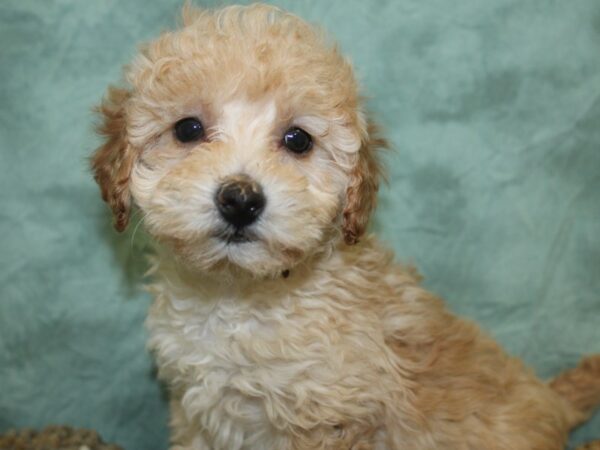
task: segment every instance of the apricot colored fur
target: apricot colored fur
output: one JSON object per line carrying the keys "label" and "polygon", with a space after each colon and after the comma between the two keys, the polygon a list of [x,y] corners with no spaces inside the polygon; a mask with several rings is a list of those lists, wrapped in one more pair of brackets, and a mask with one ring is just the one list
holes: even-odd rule
{"label": "apricot colored fur", "polygon": [[[321,32],[296,17],[269,6],[257,5],[206,11],[185,7],[183,27],[146,45],[126,71],[126,87],[111,89],[100,110],[106,142],[96,153],[91,163],[104,198],[115,213],[117,230],[125,229],[132,206],[141,211],[145,228],[158,244],[149,288],[155,297],[147,322],[160,376],[170,388],[173,450],[298,450],[331,449],[378,450],[558,450],[564,448],[569,429],[582,422],[600,401],[600,356],[593,356],[548,384],[540,380],[519,360],[508,355],[474,324],[451,314],[440,300],[423,288],[415,270],[395,263],[392,255],[371,236],[363,235],[375,201],[381,171],[377,152],[386,145],[365,111],[350,64]],[[252,239],[238,244],[219,238],[227,229],[214,204],[218,185],[241,176],[260,185],[268,201],[259,220],[248,229]],[[295,155],[282,147],[281,135],[292,125],[310,132],[315,144],[307,155]],[[186,116],[200,119],[207,133],[203,139],[183,144],[175,138],[174,123]]]}

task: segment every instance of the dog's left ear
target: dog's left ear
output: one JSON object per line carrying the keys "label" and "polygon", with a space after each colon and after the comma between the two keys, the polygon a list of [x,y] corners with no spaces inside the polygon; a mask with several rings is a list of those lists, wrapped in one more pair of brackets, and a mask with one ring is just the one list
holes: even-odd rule
{"label": "dog's left ear", "polygon": [[378,135],[378,128],[372,121],[368,121],[365,136],[363,137],[357,160],[350,173],[350,179],[346,193],[346,203],[343,212],[343,234],[345,242],[350,245],[356,244],[366,229],[370,216],[376,205],[376,198],[382,171],[378,157],[378,151],[388,147],[387,141]]}
{"label": "dog's left ear", "polygon": [[114,225],[117,231],[123,231],[127,227],[131,206],[131,197],[129,189],[129,179],[135,160],[135,151],[128,142],[126,126],[126,105],[131,95],[129,91],[125,89],[110,87],[106,96],[102,103],[95,111],[101,115],[101,122],[98,128],[98,133],[103,136],[105,140],[104,144],[97,149],[92,157],[91,164],[95,179],[100,187],[103,199],[110,207],[114,216]]}

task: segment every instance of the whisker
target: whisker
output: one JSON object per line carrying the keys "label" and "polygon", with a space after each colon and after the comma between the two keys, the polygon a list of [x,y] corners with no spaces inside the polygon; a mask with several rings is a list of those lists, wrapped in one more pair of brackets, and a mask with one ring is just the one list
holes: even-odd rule
{"label": "whisker", "polygon": [[[131,237],[130,248],[131,250],[132,248],[133,250],[135,237],[138,230],[145,217],[145,214],[140,210],[136,211],[136,214],[139,212],[141,215],[134,229]],[[134,218],[133,216],[132,219]]]}

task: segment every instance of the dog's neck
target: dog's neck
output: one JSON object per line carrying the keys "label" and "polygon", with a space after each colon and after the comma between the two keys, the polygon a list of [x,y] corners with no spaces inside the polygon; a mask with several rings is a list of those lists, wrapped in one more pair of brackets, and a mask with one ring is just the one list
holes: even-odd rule
{"label": "dog's neck", "polygon": [[285,295],[293,290],[308,286],[314,285],[316,279],[325,272],[332,272],[345,264],[341,263],[346,257],[358,253],[372,245],[371,239],[367,239],[358,245],[348,246],[340,240],[329,250],[316,253],[290,268],[282,268],[269,276],[257,277],[235,267],[230,267],[213,271],[198,271],[191,268],[167,249],[161,247],[156,249],[156,254],[151,258],[152,268],[149,273],[153,278],[165,281],[172,286],[185,286],[193,292],[201,292],[206,297],[219,296],[241,298],[251,297],[254,291],[272,292],[271,298],[276,298],[278,293]]}

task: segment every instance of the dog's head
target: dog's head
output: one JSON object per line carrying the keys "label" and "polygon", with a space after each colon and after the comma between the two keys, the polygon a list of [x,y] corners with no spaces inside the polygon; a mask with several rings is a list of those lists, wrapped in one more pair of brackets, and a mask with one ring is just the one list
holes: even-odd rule
{"label": "dog's head", "polygon": [[383,143],[363,114],[352,67],[319,32],[295,16],[264,5],[232,7],[214,12],[185,9],[183,29],[165,34],[145,47],[126,71],[127,88],[111,88],[99,110],[102,116],[101,132],[106,140],[93,156],[92,165],[96,179],[115,216],[115,226],[119,231],[126,229],[132,204],[140,208],[147,231],[193,267],[204,270],[235,266],[258,276],[281,272],[331,244],[342,236],[347,244],[354,244],[364,231],[374,205],[380,172],[375,153]]}

